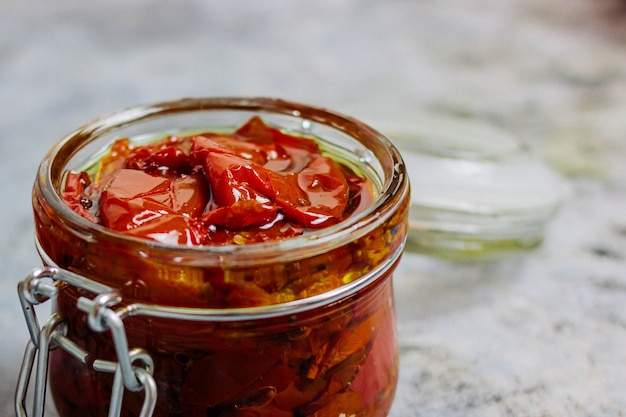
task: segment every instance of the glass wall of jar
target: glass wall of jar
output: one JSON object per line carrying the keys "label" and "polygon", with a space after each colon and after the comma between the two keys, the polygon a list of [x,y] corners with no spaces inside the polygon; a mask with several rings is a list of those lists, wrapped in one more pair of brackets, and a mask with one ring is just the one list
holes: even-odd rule
{"label": "glass wall of jar", "polygon": [[[80,274],[89,279],[118,289],[122,301],[117,308],[125,310],[124,325],[130,347],[144,348],[153,359],[158,395],[155,416],[386,416],[397,384],[398,361],[391,275],[401,255],[406,236],[409,186],[401,156],[385,137],[357,120],[319,108],[273,99],[208,98],[188,99],[129,109],[91,122],[61,140],[43,160],[35,183],[33,197],[38,248],[44,263]],[[283,240],[241,245],[189,246],[149,241],[109,230],[74,213],[61,198],[67,172],[84,169],[108,151],[115,139],[126,137],[137,143],[153,138],[199,131],[231,131],[257,115],[269,125],[295,135],[314,138],[326,153],[370,179],[376,188],[374,201],[366,209],[334,225]],[[97,372],[61,349],[54,349],[50,357],[50,389],[61,416],[105,416],[108,412],[113,381],[112,374]],[[83,313],[75,309],[82,290],[64,285],[55,301],[55,309],[66,321],[67,337],[94,359],[115,360],[115,350],[109,333],[92,332]],[[285,282],[308,289],[301,296],[270,304],[211,304],[212,294],[219,291],[245,295],[251,288],[266,288]],[[142,393],[125,393],[121,415],[138,415],[142,400]]]}

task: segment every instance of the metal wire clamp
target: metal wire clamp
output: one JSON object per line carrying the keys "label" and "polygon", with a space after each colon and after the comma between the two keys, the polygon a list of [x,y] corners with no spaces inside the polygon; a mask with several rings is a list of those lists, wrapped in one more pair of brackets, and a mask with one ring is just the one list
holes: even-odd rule
{"label": "metal wire clamp", "polygon": [[[151,356],[144,349],[129,349],[122,315],[111,308],[121,302],[120,294],[112,288],[63,269],[51,267],[42,267],[34,270],[22,281],[18,284],[18,294],[30,336],[26,347],[18,379],[15,397],[15,413],[17,417],[27,417],[26,407],[28,390],[33,369],[35,369],[34,394],[32,402],[32,417],[43,417],[45,405],[49,353],[52,349],[61,348],[77,360],[92,367],[95,371],[113,373],[114,378],[108,417],[116,417],[120,415],[123,397],[125,389],[136,392],[144,390],[144,400],[139,417],[148,417],[152,415],[156,404],[157,394],[156,384],[152,376],[153,364]],[[70,285],[87,291],[94,294],[94,298],[79,297],[76,307],[86,314],[88,326],[94,331],[99,332],[111,331],[117,358],[117,362],[99,359],[91,360],[90,354],[67,337],[67,324],[63,317],[57,313],[52,314],[46,323],[40,327],[36,313],[35,306],[55,297],[64,285]]]}

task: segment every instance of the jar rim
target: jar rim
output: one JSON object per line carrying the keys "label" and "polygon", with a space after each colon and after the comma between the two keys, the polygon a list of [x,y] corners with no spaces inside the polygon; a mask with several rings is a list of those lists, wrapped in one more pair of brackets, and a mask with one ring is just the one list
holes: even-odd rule
{"label": "jar rim", "polygon": [[[303,254],[313,257],[322,246],[331,244],[339,246],[363,236],[392,215],[403,194],[408,193],[408,179],[400,153],[390,140],[373,128],[351,117],[327,109],[275,98],[259,97],[252,98],[236,97],[209,97],[205,98],[188,98],[132,107],[100,117],[82,126],[60,139],[41,162],[35,186],[40,188],[44,197],[51,208],[61,215],[74,232],[89,240],[94,240],[96,236],[112,242],[142,244],[152,257],[166,252],[169,258],[182,263],[207,262],[207,256],[198,256],[210,254],[218,266],[234,263],[238,265],[265,263],[276,259],[275,255],[281,253],[281,261],[296,259]],[[230,110],[285,115],[326,125],[361,142],[361,137],[370,140],[378,147],[378,158],[382,152],[388,159],[384,165],[385,177],[381,185],[380,193],[370,206],[361,212],[334,225],[294,237],[281,240],[241,245],[184,245],[159,242],[131,236],[111,230],[101,225],[89,221],[73,211],[63,200],[53,178],[60,179],[66,168],[58,163],[66,162],[87,143],[123,127],[167,115],[212,110],[219,111]]]}

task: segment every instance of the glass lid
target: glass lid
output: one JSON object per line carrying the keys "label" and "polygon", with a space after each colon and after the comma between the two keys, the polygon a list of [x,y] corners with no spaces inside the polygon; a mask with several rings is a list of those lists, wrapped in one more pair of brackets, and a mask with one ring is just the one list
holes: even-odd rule
{"label": "glass lid", "polygon": [[370,121],[371,125],[392,140],[400,150],[407,166],[411,184],[410,230],[406,250],[440,257],[466,261],[490,259],[537,247],[543,240],[545,228],[567,194],[568,188],[563,178],[541,160],[525,149],[514,135],[492,125],[474,120],[437,115],[420,114],[401,120]]}

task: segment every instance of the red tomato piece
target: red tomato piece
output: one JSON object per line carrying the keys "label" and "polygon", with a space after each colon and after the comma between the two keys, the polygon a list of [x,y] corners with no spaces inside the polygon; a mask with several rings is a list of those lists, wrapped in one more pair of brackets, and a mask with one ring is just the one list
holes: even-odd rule
{"label": "red tomato piece", "polygon": [[185,216],[173,214],[166,214],[150,218],[154,214],[148,211],[145,216],[151,219],[141,226],[125,231],[128,235],[146,238],[168,244],[195,245],[201,245],[204,241],[207,232],[205,227],[200,223]]}
{"label": "red tomato piece", "polygon": [[227,207],[220,207],[204,214],[201,219],[206,225],[217,225],[229,229],[239,229],[251,226],[261,226],[269,224],[276,218],[278,207],[265,204],[252,199],[238,201]]}
{"label": "red tomato piece", "polygon": [[189,137],[182,137],[170,136],[168,139],[148,145],[135,148],[128,152],[125,165],[126,168],[142,170],[149,172],[159,171],[162,174],[171,174],[174,176],[189,173],[194,165],[191,161],[189,153],[191,141]]}
{"label": "red tomato piece", "polygon": [[256,200],[262,203],[269,203],[271,199],[263,195],[263,179],[258,177],[258,172],[254,167],[258,167],[251,162],[234,155],[222,153],[208,153],[204,159],[203,163],[207,178],[212,188],[214,201],[217,206],[224,207],[229,206],[241,200]]}
{"label": "red tomato piece", "polygon": [[[204,140],[195,142],[191,151],[201,159],[208,179],[214,192],[215,203],[221,207],[230,207],[237,202],[244,200],[256,200],[267,209],[262,217],[269,217],[269,212],[275,212],[277,205],[283,212],[286,219],[311,228],[323,227],[340,221],[348,203],[349,189],[341,171],[335,162],[319,154],[311,157],[311,162],[299,173],[278,173],[253,162],[235,155],[223,153],[212,148],[206,149],[210,145]],[[250,212],[250,220],[242,225],[246,226],[258,224],[259,217]]]}
{"label": "red tomato piece", "polygon": [[196,156],[201,164],[208,154],[213,152],[230,154],[253,162],[261,165],[265,163],[270,159],[274,159],[276,156],[272,151],[272,147],[266,146],[261,146],[254,142],[244,141],[233,137],[214,134],[205,134],[192,137],[192,154]]}
{"label": "red tomato piece", "polygon": [[[390,341],[396,340],[395,328],[393,324],[393,321],[389,320],[382,325],[376,336],[370,352],[359,374],[352,385],[354,390],[362,393],[363,402],[368,405],[374,402],[384,391],[390,387],[390,380],[397,371],[395,368],[397,352],[397,346]],[[390,311],[385,314],[393,314]]]}
{"label": "red tomato piece", "polygon": [[203,211],[207,201],[205,187],[200,176],[192,175],[172,179],[153,175],[138,170],[122,169],[113,174],[100,198],[100,214],[103,224],[108,228],[155,240],[188,244],[201,244],[203,237],[203,227],[193,219]]}
{"label": "red tomato piece", "polygon": [[231,350],[218,352],[203,359],[197,361],[192,364],[180,394],[181,400],[190,404],[213,406],[223,403],[235,403],[247,387],[251,385],[260,378],[276,364],[276,359],[261,352],[239,351]]}
{"label": "red tomato piece", "polygon": [[244,140],[250,140],[260,145],[264,144],[273,145],[278,145],[298,149],[303,149],[310,153],[317,153],[319,150],[317,143],[313,140],[294,136],[283,133],[279,129],[273,128],[264,123],[260,117],[255,116],[250,119],[235,132],[234,135]]}
{"label": "red tomato piece", "polygon": [[93,201],[86,195],[86,189],[92,184],[89,175],[85,172],[78,173],[74,172],[68,172],[66,179],[65,188],[63,194],[63,199],[74,212],[91,221],[96,221],[89,209],[93,206]]}

